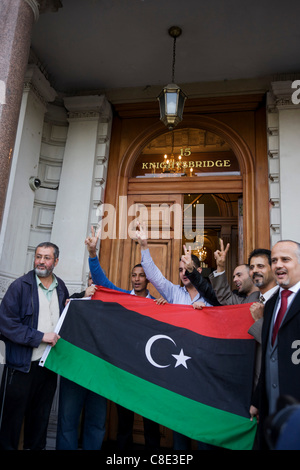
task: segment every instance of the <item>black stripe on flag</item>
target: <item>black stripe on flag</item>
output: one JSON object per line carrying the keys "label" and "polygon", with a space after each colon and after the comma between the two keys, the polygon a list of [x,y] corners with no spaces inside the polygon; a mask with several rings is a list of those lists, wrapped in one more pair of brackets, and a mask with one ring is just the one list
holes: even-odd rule
{"label": "black stripe on flag", "polygon": [[115,302],[103,302],[99,300],[81,301],[72,300],[59,333],[63,339],[121,369],[176,393],[207,405],[249,418],[249,409],[251,396],[254,361],[255,340],[212,338],[200,335],[184,328],[179,328],[169,323],[165,323],[127,309]]}

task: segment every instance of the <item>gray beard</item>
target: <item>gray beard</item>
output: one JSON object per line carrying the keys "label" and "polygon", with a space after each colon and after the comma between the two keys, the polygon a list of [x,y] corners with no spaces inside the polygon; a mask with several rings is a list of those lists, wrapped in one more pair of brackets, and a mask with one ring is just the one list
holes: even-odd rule
{"label": "gray beard", "polygon": [[52,274],[53,269],[48,269],[44,268],[44,269],[35,268],[35,274],[39,277],[43,278],[47,277]]}
{"label": "gray beard", "polygon": [[285,281],[280,282],[280,284],[278,284],[280,287],[289,286],[290,283],[289,278]]}

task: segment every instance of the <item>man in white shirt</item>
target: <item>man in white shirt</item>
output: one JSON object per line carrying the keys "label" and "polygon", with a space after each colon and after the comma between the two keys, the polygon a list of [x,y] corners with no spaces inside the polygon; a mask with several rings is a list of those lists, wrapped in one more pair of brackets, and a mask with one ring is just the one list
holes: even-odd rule
{"label": "man in white shirt", "polygon": [[[173,284],[173,283],[165,278],[159,269],[155,264],[152,258],[148,247],[148,243],[146,229],[138,223],[137,226],[136,236],[141,248],[141,263],[147,278],[162,296],[166,299],[168,303],[187,305],[192,305],[196,302],[200,302],[204,306],[211,306],[217,303],[217,299],[215,298],[209,303],[205,295],[197,290],[186,276],[186,269],[183,262],[179,260],[179,275],[182,285]],[[202,271],[198,258],[194,256],[193,261],[193,266],[198,271]],[[198,261],[197,265],[194,264]]]}

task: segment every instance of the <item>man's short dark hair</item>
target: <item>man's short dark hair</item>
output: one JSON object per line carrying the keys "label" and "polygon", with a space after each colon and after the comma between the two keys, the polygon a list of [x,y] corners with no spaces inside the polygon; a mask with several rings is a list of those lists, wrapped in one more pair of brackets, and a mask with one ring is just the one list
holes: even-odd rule
{"label": "man's short dark hair", "polygon": [[35,252],[36,254],[36,252],[39,247],[52,248],[53,248],[54,252],[54,258],[55,260],[59,258],[59,250],[58,246],[50,242],[42,242],[36,247]]}
{"label": "man's short dark hair", "polygon": [[191,257],[195,267],[197,270],[200,266],[200,261],[198,257],[196,255],[192,254]]}
{"label": "man's short dark hair", "polygon": [[252,257],[265,256],[267,259],[270,266],[271,266],[271,251],[267,249],[260,248],[252,251],[249,256],[248,261],[249,267],[250,265],[250,261]]}
{"label": "man's short dark hair", "polygon": [[247,263],[243,263],[238,265],[237,265],[235,269],[240,266],[244,266],[249,273],[249,265]]}
{"label": "man's short dark hair", "polygon": [[138,263],[140,264],[135,264],[137,265],[133,266],[132,270],[137,267],[141,267],[142,269],[142,264]]}

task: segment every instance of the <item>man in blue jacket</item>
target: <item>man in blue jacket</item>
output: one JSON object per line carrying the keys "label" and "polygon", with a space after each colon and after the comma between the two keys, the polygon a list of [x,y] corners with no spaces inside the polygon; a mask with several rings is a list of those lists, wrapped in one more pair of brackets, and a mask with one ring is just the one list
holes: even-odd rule
{"label": "man in blue jacket", "polygon": [[39,366],[39,361],[47,345],[54,346],[59,338],[54,330],[60,314],[64,308],[66,300],[69,296],[68,291],[63,281],[54,275],[53,271],[59,260],[59,250],[57,246],[49,242],[39,244],[35,251],[34,269],[14,281],[9,287],[0,306],[0,325],[1,339],[5,341],[6,351],[6,364],[3,372],[0,395],[0,449],[18,449],[22,424],[24,419],[24,449],[40,450],[45,448],[48,422],[57,381],[57,375],[45,368]]}

